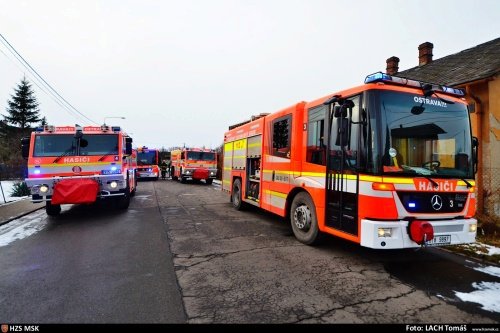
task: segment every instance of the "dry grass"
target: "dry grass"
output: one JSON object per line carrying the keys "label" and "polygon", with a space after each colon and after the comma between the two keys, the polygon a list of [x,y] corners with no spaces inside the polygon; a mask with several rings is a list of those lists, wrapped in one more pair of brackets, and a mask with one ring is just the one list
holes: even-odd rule
{"label": "dry grass", "polygon": [[476,216],[478,223],[477,237],[476,239],[477,243],[451,246],[447,246],[446,248],[454,252],[456,252],[492,263],[500,265],[500,254],[488,255],[489,251],[488,250],[487,245],[500,248],[500,218],[483,215]]}

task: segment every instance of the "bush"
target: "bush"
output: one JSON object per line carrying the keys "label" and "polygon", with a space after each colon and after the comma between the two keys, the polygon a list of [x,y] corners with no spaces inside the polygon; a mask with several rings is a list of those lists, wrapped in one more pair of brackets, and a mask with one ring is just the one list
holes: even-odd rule
{"label": "bush", "polygon": [[11,194],[11,196],[16,197],[30,196],[30,191],[25,181],[21,182],[15,183],[14,182]]}

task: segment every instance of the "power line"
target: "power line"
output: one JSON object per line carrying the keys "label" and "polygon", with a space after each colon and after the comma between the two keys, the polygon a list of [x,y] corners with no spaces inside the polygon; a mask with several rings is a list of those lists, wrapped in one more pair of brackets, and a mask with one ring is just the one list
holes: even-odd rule
{"label": "power line", "polygon": [[[56,97],[55,95],[42,86],[37,83],[37,79],[35,76],[34,79],[33,83],[43,92],[48,96],[56,103],[66,111],[67,111],[69,115],[76,117],[80,120],[84,119],[80,117],[76,114],[76,116],[73,111],[69,109],[66,105],[62,104]],[[24,70],[7,55],[4,51],[0,49],[0,52],[10,61],[22,72],[24,72]],[[34,75],[29,71],[27,72],[32,75]],[[26,67],[23,68],[26,69]]]}
{"label": "power line", "polygon": [[82,113],[78,110],[70,103],[63,97],[44,79],[17,51],[5,38],[2,34],[0,34],[1,42],[6,46],[8,45],[7,49],[19,60],[20,59],[23,61],[20,61],[23,66],[29,68],[36,76],[38,78],[49,88],[51,92],[55,93],[64,103],[77,113],[92,123],[99,124]]}

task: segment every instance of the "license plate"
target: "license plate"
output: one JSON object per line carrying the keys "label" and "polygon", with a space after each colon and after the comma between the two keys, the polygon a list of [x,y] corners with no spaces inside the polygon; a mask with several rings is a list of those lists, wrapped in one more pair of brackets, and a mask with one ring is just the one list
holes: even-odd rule
{"label": "license plate", "polygon": [[425,245],[428,245],[432,246],[435,245],[442,245],[451,244],[451,235],[441,235],[437,236],[433,236],[435,237]]}

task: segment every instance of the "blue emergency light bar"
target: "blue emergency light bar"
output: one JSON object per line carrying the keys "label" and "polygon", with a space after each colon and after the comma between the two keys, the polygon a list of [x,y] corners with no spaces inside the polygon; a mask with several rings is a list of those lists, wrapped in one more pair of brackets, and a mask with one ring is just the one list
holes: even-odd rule
{"label": "blue emergency light bar", "polygon": [[[377,72],[369,75],[365,79],[364,83],[373,83],[380,82],[392,84],[422,88],[429,83],[426,83],[415,80],[388,75],[381,72]],[[459,96],[466,96],[463,90],[455,88],[444,86],[437,84],[429,84],[433,90],[441,92],[447,94]]]}

